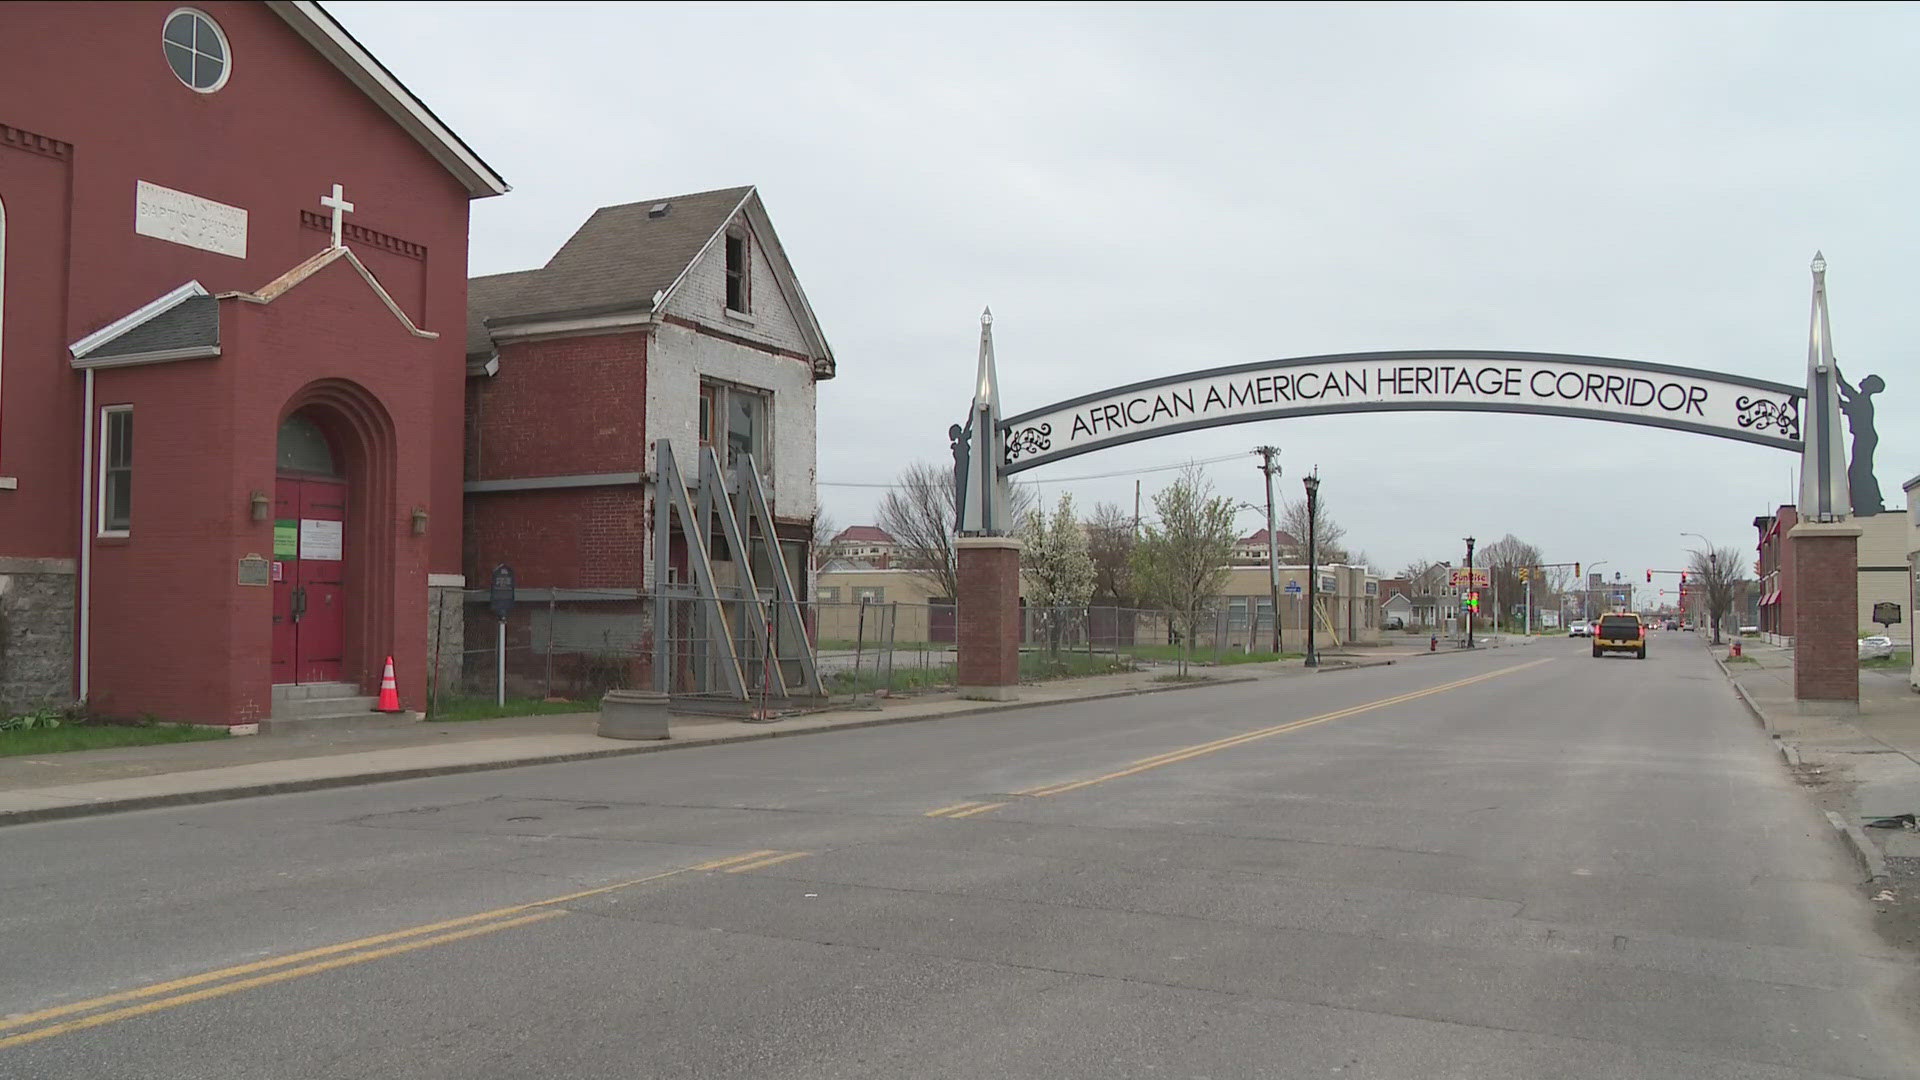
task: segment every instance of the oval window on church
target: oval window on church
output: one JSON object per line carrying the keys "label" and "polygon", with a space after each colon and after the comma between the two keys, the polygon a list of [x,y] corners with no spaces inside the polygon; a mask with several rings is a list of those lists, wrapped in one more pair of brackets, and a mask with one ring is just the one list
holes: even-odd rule
{"label": "oval window on church", "polygon": [[230,55],[227,41],[217,24],[206,14],[195,9],[181,7],[168,16],[163,27],[163,52],[172,71],[184,84],[198,92],[211,93],[220,89],[227,80],[230,69]]}
{"label": "oval window on church", "polygon": [[330,443],[321,429],[306,416],[296,413],[282,423],[278,437],[277,464],[278,470],[330,476],[338,475]]}

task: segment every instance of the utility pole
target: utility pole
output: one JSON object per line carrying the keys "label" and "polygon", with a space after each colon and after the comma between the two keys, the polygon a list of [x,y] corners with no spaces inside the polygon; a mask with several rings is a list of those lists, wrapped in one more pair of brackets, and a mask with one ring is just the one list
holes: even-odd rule
{"label": "utility pole", "polygon": [[1265,507],[1268,556],[1270,576],[1270,599],[1273,627],[1272,638],[1273,650],[1276,655],[1283,651],[1283,633],[1279,599],[1280,593],[1278,550],[1275,530],[1274,481],[1282,472],[1277,462],[1278,449],[1271,446],[1259,446],[1252,452],[1262,457],[1261,469],[1265,480],[1266,503]]}
{"label": "utility pole", "polygon": [[1133,518],[1133,530],[1136,540],[1138,536],[1140,524],[1141,504],[1141,481],[1136,478],[1135,511]]}
{"label": "utility pole", "polygon": [[[1475,537],[1469,536],[1465,538],[1467,579],[1463,588],[1469,595],[1474,589],[1473,560],[1475,545]],[[1467,631],[1466,646],[1469,650],[1474,647],[1473,628],[1473,610],[1465,605],[1464,598],[1462,606],[1465,617]]]}

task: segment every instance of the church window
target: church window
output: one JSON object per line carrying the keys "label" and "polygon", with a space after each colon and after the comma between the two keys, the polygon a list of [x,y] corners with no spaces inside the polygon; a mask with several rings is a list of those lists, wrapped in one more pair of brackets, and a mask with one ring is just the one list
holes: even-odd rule
{"label": "church window", "polygon": [[130,522],[133,421],[131,406],[114,406],[101,410],[99,534],[103,536],[126,536],[130,529]]}
{"label": "church window", "polygon": [[180,8],[169,14],[163,25],[163,51],[170,69],[189,88],[202,93],[212,93],[224,86],[230,73],[230,54],[227,41],[216,23],[204,13],[192,8]]}
{"label": "church window", "polygon": [[729,232],[725,240],[726,309],[746,314],[751,311],[750,305],[749,244],[747,234]]}

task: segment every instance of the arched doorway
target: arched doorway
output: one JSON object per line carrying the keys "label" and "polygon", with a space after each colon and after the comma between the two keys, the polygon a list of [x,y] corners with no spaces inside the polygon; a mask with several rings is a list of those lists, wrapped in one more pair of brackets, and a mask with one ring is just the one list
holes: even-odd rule
{"label": "arched doorway", "polygon": [[282,422],[277,435],[274,527],[272,672],[274,684],[337,682],[343,677],[348,599],[346,585],[346,537],[349,488],[335,444],[311,410],[293,412]]}
{"label": "arched doorway", "polygon": [[330,378],[307,385],[287,402],[277,431],[274,530],[272,683],[345,682],[365,690],[378,682],[384,657],[394,650],[396,435],[386,407],[362,385]]}

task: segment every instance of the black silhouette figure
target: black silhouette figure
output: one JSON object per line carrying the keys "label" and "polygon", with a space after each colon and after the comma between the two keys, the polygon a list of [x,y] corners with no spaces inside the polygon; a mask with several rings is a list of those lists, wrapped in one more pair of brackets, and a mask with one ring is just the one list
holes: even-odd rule
{"label": "black silhouette figure", "polygon": [[1835,373],[1840,393],[1840,406],[1847,419],[1852,436],[1852,448],[1849,460],[1848,475],[1853,515],[1868,516],[1884,512],[1883,498],[1873,470],[1873,460],[1878,440],[1874,419],[1876,413],[1871,397],[1885,389],[1885,385],[1880,376],[1871,374],[1862,379],[1857,389],[1847,381],[1835,364]]}
{"label": "black silhouette figure", "polygon": [[954,423],[949,429],[950,446],[954,461],[955,500],[956,516],[955,530],[959,532],[964,516],[969,478],[971,429]]}

